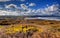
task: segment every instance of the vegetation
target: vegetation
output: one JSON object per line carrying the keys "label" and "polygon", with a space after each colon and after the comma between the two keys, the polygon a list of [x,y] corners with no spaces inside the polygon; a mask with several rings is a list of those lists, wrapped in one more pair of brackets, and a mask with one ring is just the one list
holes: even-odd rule
{"label": "vegetation", "polygon": [[[60,38],[60,22],[58,21],[51,21],[41,20],[43,21],[39,20],[20,20],[16,19],[18,20],[11,20],[10,22],[4,21],[2,23],[2,20],[0,24],[3,23],[1,24],[6,24],[6,23],[10,25],[0,25],[0,38]],[[11,23],[12,23],[12,24],[11,25]]]}
{"label": "vegetation", "polygon": [[10,26],[10,27],[6,29],[6,33],[8,34],[12,34],[20,32],[26,33],[30,31],[32,31],[43,32],[43,29],[33,26],[27,26],[29,27],[21,25],[13,26],[14,25]]}

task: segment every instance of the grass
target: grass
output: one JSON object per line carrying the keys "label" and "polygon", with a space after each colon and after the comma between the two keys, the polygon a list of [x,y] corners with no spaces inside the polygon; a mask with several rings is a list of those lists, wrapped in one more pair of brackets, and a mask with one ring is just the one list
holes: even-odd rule
{"label": "grass", "polygon": [[[42,20],[44,21],[39,20],[41,21],[37,20],[30,20],[24,21],[24,19],[22,24],[22,22],[18,24],[16,24],[8,25],[7,27],[3,26],[0,25],[0,28],[4,28],[3,29],[4,32],[1,34],[0,35],[0,37],[4,37],[2,36],[7,37],[7,36],[9,37],[7,38],[12,37],[10,38],[18,36],[16,37],[21,38],[19,37],[23,38],[22,37],[26,38],[28,34],[28,37],[31,38],[29,37],[33,38],[31,37],[35,38],[39,37],[38,38],[40,37],[43,38],[58,38],[59,37],[60,38],[60,22],[50,21],[46,21]],[[2,31],[1,29],[0,33],[1,31]],[[47,35],[48,35],[48,36],[47,37]],[[51,37],[49,37],[49,36],[50,36]]]}
{"label": "grass", "polygon": [[19,25],[17,26],[12,26],[6,29],[6,34],[12,34],[20,32],[27,33],[28,31],[32,31],[43,32],[43,29],[33,26],[30,26],[26,27],[28,26]]}
{"label": "grass", "polygon": [[5,26],[0,25],[0,28],[3,28]]}

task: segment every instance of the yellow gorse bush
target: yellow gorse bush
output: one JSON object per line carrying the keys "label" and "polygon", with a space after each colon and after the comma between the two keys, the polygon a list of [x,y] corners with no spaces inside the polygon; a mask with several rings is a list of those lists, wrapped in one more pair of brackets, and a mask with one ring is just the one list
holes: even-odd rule
{"label": "yellow gorse bush", "polygon": [[22,25],[20,26],[16,26],[10,27],[6,29],[6,33],[12,33],[21,32],[22,30]]}
{"label": "yellow gorse bush", "polygon": [[27,26],[19,25],[17,26],[13,26],[12,28],[12,26],[6,29],[6,33],[9,34],[20,32],[27,33],[28,31],[32,31],[37,30],[37,32],[43,32],[43,29],[32,26]]}
{"label": "yellow gorse bush", "polygon": [[0,28],[2,28],[4,27],[0,25]]}

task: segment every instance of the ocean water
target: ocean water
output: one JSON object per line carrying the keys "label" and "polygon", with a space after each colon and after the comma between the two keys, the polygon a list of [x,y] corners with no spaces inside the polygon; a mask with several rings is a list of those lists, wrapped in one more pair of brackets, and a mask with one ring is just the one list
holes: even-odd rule
{"label": "ocean water", "polygon": [[23,16],[25,17],[15,16],[0,16],[0,20],[2,20],[6,18],[14,19],[18,19],[16,18],[21,19],[38,19],[49,20],[55,20],[60,21],[60,17],[55,16],[57,17],[53,17],[51,16],[52,17],[45,16],[47,17],[43,16],[42,17],[40,16],[41,17],[35,16],[37,17],[33,17],[29,16],[31,17],[27,17]]}
{"label": "ocean water", "polygon": [[24,18],[27,19],[38,19],[49,20],[53,20],[60,21],[60,17],[32,17],[28,18]]}

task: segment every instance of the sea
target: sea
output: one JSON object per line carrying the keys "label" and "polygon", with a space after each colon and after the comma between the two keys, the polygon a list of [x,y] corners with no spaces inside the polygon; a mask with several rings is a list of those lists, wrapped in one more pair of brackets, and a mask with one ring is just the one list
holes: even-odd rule
{"label": "sea", "polygon": [[24,19],[37,19],[48,20],[53,20],[60,21],[60,17],[31,17],[27,18]]}
{"label": "sea", "polygon": [[48,20],[53,20],[60,21],[60,16],[50,16],[52,17],[48,16],[0,16],[0,20],[4,20],[5,18],[14,19],[18,19],[16,18],[21,19],[31,19],[29,20],[33,19],[37,19]]}

